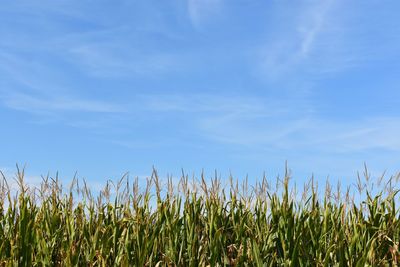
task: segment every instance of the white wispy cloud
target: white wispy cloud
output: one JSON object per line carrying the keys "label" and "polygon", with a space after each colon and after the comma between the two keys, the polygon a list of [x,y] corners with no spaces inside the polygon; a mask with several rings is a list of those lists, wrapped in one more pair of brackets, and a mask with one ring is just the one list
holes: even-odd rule
{"label": "white wispy cloud", "polygon": [[212,112],[237,112],[242,113],[242,112],[258,114],[266,112],[264,105],[270,106],[269,113],[277,112],[278,108],[275,103],[269,102],[266,103],[255,97],[230,94],[221,94],[193,93],[191,94],[156,94],[140,95],[141,103],[149,110],[160,112],[187,112],[191,113]]}
{"label": "white wispy cloud", "polygon": [[315,133],[312,140],[309,140],[311,145],[316,145],[328,150],[342,152],[361,151],[369,149],[384,149],[390,151],[400,151],[400,140],[396,137],[400,131],[400,118],[394,117],[376,117],[341,123],[337,122],[319,122],[320,128],[319,132],[317,132],[317,127],[315,127]]}
{"label": "white wispy cloud", "polygon": [[[165,114],[177,114],[190,122],[195,132],[198,132],[205,137],[218,142],[246,145],[255,145],[268,143],[278,140],[283,136],[287,135],[304,126],[303,120],[293,121],[293,112],[298,116],[306,116],[310,111],[300,102],[294,103],[290,100],[245,96],[205,94],[168,95],[146,95],[141,97],[145,112],[146,111]],[[291,119],[292,124],[287,124],[284,119]]]}
{"label": "white wispy cloud", "polygon": [[400,151],[400,142],[397,136],[400,131],[400,117],[375,117],[357,118],[345,120],[333,120],[321,118],[316,114],[308,109],[308,103],[295,103],[288,100],[269,98],[239,97],[224,95],[195,94],[196,95],[153,95],[141,96],[144,110],[166,115],[169,113],[178,114],[190,123],[192,130],[209,140],[222,144],[226,144],[250,149],[254,151],[266,149],[281,150],[310,150],[320,153],[356,153],[368,150],[379,149],[389,151]]}
{"label": "white wispy cloud", "polygon": [[301,43],[299,51],[300,55],[304,57],[307,56],[312,48],[313,44],[319,33],[323,28],[326,16],[334,1],[335,0],[326,0],[317,2],[317,6],[310,11],[308,15],[303,16],[309,18],[303,20],[309,20],[308,23],[304,22],[300,24],[300,28],[298,30],[301,36]]}
{"label": "white wispy cloud", "polygon": [[218,14],[221,8],[223,0],[187,0],[187,4],[188,14],[191,21],[194,26],[199,29],[201,28],[203,23],[211,16]]}
{"label": "white wispy cloud", "polygon": [[397,136],[400,131],[400,118],[389,118],[385,117],[360,120],[355,121],[337,122],[309,117],[301,118],[301,117],[289,119],[277,116],[270,118],[245,117],[235,114],[228,116],[220,116],[204,118],[198,126],[206,137],[218,142],[249,147],[256,149],[270,149],[299,150],[303,149],[331,153],[351,153],[374,149],[382,149],[388,151],[400,151],[400,142]]}
{"label": "white wispy cloud", "polygon": [[81,98],[74,98],[70,96],[64,97],[60,96],[46,97],[41,97],[37,95],[22,93],[3,93],[0,96],[0,98],[4,105],[9,108],[34,113],[46,113],[58,111],[73,112],[82,112],[105,113],[115,113],[124,112],[123,107],[105,102],[93,100],[85,100]]}
{"label": "white wispy cloud", "polygon": [[278,78],[299,67],[309,62],[319,37],[325,30],[328,17],[332,20],[331,11],[335,0],[326,0],[322,1],[313,1],[309,2],[305,5],[300,4],[295,7],[297,16],[294,19],[283,22],[281,21],[276,23],[284,23],[289,24],[287,27],[283,28],[283,32],[275,33],[272,38],[268,39],[262,47],[258,56],[261,60],[260,65],[263,74],[273,79]]}
{"label": "white wispy cloud", "polygon": [[[157,75],[161,73],[172,72],[181,69],[179,55],[173,51],[148,44],[153,43],[156,38],[161,39],[167,42],[182,38],[169,28],[164,18],[158,9],[151,7],[146,8],[133,6],[126,1],[111,5],[110,9],[114,8],[128,16],[126,20],[116,22],[113,16],[105,16],[101,15],[109,12],[106,6],[100,7],[91,13],[92,5],[85,0],[77,7],[73,2],[61,1],[57,4],[46,0],[46,4],[40,3],[15,4],[11,10],[17,10],[26,14],[25,18],[18,13],[21,24],[34,28],[34,35],[28,31],[21,35],[21,28],[14,31],[3,31],[8,35],[0,40],[1,51],[0,58],[4,63],[0,62],[0,67],[8,71],[18,69],[11,74],[22,80],[26,76],[32,76],[36,71],[37,66],[29,71],[24,70],[45,61],[50,61],[55,68],[47,68],[46,73],[55,73],[60,65],[68,64],[72,67],[87,75],[105,78],[128,77],[139,75]],[[146,13],[146,16],[128,15],[131,8],[133,13]],[[42,58],[28,59],[31,54],[40,54]],[[47,75],[49,80],[55,75]],[[73,27],[76,23],[80,27]],[[23,64],[18,64],[24,60]]]}
{"label": "white wispy cloud", "polygon": [[82,70],[92,75],[99,77],[128,77],[134,75],[138,75],[151,76],[173,71],[177,71],[181,68],[180,64],[180,60],[177,55],[173,53],[149,51],[143,50],[143,48],[135,48],[128,43],[115,42],[107,43],[97,41],[97,43],[90,42],[77,44],[67,50],[70,56],[68,60]]}
{"label": "white wispy cloud", "polygon": [[81,87],[75,88],[68,85],[68,78],[61,69],[54,68],[46,62],[38,61],[32,61],[25,57],[23,53],[2,51],[0,54],[0,76],[5,77],[0,83],[0,104],[10,109],[18,110],[37,114],[46,115],[65,112],[107,113],[121,113],[126,112],[125,107],[119,104],[113,103],[109,101],[82,97],[78,92]]}

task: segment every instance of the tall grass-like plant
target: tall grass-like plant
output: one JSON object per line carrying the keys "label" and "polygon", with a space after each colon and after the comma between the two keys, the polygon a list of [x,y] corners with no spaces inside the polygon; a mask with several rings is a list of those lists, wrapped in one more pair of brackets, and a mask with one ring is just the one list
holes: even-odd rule
{"label": "tall grass-like plant", "polygon": [[75,177],[69,189],[62,188],[58,178],[44,177],[39,189],[27,186],[24,181],[24,170],[18,169],[16,177],[18,191],[9,187],[12,179],[3,175],[0,184],[0,266],[396,266],[400,264],[399,242],[400,238],[400,217],[396,187],[399,177],[381,178],[374,185],[367,170],[354,188],[347,188],[343,194],[339,184],[334,193],[331,185],[327,183],[324,195],[320,195],[314,179],[305,185],[303,193],[299,194],[295,186],[291,186],[289,171],[282,179],[278,178],[276,187],[272,188],[271,183],[265,177],[250,189],[246,181],[241,185],[231,177],[225,186],[217,176],[209,181],[203,175],[198,179],[190,180],[185,174],[175,185],[170,178],[164,183],[160,181],[158,174],[154,171],[145,188],[139,189],[138,178],[131,185],[126,176],[116,183],[108,182],[101,192],[91,192],[85,182],[81,185]]}

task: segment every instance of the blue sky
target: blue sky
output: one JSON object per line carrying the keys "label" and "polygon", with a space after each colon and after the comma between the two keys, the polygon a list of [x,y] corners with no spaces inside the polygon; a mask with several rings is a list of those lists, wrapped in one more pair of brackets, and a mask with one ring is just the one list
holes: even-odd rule
{"label": "blue sky", "polygon": [[59,171],[62,177],[72,177],[75,171],[81,176],[99,184],[109,178],[118,178],[125,172],[141,176],[149,174],[153,165],[164,175],[170,174],[178,176],[182,167],[189,173],[198,173],[203,169],[211,175],[215,168],[224,176],[230,172],[239,178],[249,173],[251,178],[260,177],[264,170],[271,178],[283,171],[286,159],[295,178],[301,182],[313,173],[322,181],[328,176],[345,181],[352,181],[365,162],[376,173],[399,171],[400,147],[400,60],[400,24],[398,17],[399,1],[351,1],[337,0],[277,1],[178,0],[164,1],[67,1],[42,0],[38,1],[4,1],[0,7],[0,163],[0,168],[12,173],[15,163],[26,164],[31,176]]}

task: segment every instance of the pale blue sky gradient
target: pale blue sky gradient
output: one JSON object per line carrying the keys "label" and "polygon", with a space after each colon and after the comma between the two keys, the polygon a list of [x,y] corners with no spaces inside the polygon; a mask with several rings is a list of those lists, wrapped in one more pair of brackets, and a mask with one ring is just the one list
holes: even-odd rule
{"label": "pale blue sky gradient", "polygon": [[0,7],[0,169],[14,171],[15,163],[26,164],[31,176],[59,171],[62,177],[71,178],[76,170],[81,177],[100,183],[109,178],[116,179],[128,170],[132,175],[146,176],[154,165],[162,175],[179,176],[182,167],[189,173],[198,173],[203,169],[211,175],[216,168],[224,176],[230,172],[239,178],[249,174],[252,179],[261,176],[264,170],[271,177],[282,172],[287,159],[296,180],[301,182],[313,173],[322,181],[329,175],[335,179],[356,179],[356,170],[362,170],[365,161],[373,173],[394,172],[400,169],[400,40],[399,1],[371,0],[358,1],[332,0],[285,1],[201,0],[144,1],[34,0],[28,1],[3,1]]}

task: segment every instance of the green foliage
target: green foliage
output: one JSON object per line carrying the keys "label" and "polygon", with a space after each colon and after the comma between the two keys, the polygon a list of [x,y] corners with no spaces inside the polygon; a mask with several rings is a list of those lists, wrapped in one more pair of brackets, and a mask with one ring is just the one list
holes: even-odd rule
{"label": "green foliage", "polygon": [[366,185],[359,184],[361,201],[354,201],[350,195],[350,188],[345,195],[341,195],[339,186],[335,196],[328,183],[323,198],[319,197],[318,190],[312,181],[306,185],[302,197],[298,196],[295,189],[290,190],[288,173],[283,180],[277,179],[278,185],[273,191],[265,178],[250,191],[245,181],[241,189],[231,178],[231,184],[227,191],[216,177],[209,185],[203,177],[190,183],[184,174],[177,186],[169,179],[167,185],[168,190],[164,190],[156,172],[147,181],[147,187],[140,192],[138,180],[131,186],[125,176],[117,185],[108,183],[104,190],[94,196],[85,184],[81,187],[75,179],[68,191],[64,191],[58,180],[45,177],[39,189],[28,188],[23,182],[24,172],[18,170],[17,179],[19,186],[18,191],[10,190],[5,177],[0,185],[0,266],[398,266],[400,259],[399,245],[400,233],[399,212],[396,208],[397,198],[392,177],[381,192],[372,197],[368,179]]}

